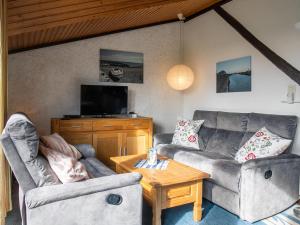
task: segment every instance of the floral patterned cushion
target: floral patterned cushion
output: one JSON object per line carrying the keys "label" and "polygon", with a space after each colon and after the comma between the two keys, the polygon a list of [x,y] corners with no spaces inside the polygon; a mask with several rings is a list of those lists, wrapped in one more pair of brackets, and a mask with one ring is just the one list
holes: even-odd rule
{"label": "floral patterned cushion", "polygon": [[172,140],[172,144],[175,144],[187,147],[191,147],[194,148],[199,149],[199,143],[198,132],[200,128],[204,121],[205,120],[187,120],[181,119],[183,120],[178,120],[176,126],[174,135]]}
{"label": "floral patterned cushion", "polygon": [[263,127],[252,136],[238,151],[235,156],[235,160],[241,163],[245,162],[252,159],[261,158],[278,155],[282,153],[288,148],[292,141],[288,139],[283,138],[271,132],[264,127]]}

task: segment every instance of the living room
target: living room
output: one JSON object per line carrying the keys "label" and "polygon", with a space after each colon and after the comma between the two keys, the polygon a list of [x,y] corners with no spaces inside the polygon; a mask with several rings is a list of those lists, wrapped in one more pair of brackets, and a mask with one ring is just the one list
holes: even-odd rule
{"label": "living room", "polygon": [[[92,144],[96,151],[96,158],[117,173],[134,171],[131,167],[115,158],[119,155],[102,155],[101,138],[97,139],[97,129],[101,129],[101,134],[108,135],[113,129],[112,125],[98,122],[106,120],[112,121],[113,126],[121,126],[121,140],[127,131],[138,130],[136,142],[147,140],[136,153],[146,153],[153,146],[161,154],[173,160],[178,170],[176,177],[184,173],[183,165],[187,166],[191,176],[194,172],[204,180],[203,189],[204,196],[202,201],[202,187],[198,189],[198,183],[189,188],[174,189],[173,194],[193,189],[199,201],[187,199],[185,204],[164,207],[160,205],[156,211],[144,201],[140,207],[124,204],[128,194],[131,199],[148,200],[145,196],[132,196],[133,192],[139,193],[139,179],[147,178],[148,172],[142,173],[144,178],[130,177],[125,183],[132,178],[136,191],[123,192],[123,207],[119,215],[103,203],[98,211],[107,211],[109,215],[101,220],[94,220],[96,204],[85,208],[86,217],[80,222],[71,219],[78,216],[72,213],[59,223],[61,217],[51,212],[51,203],[42,204],[48,198],[37,192],[31,201],[24,204],[26,209],[21,219],[16,206],[18,183],[15,179],[16,174],[9,158],[6,163],[1,152],[1,204],[1,220],[3,224],[7,210],[6,225],[29,224],[87,224],[91,225],[146,224],[197,224],[207,225],[252,224],[299,224],[299,201],[300,147],[300,130],[296,128],[300,115],[300,54],[300,0],[249,0],[215,1],[178,0],[174,1],[144,1],[139,5],[133,1],[119,1],[120,8],[105,13],[105,4],[117,4],[113,1],[101,1],[104,8],[98,7],[99,19],[75,20],[64,25],[44,25],[31,15],[40,11],[41,18],[51,19],[51,14],[47,14],[47,1],[33,1],[27,5],[20,0],[8,0],[7,5],[8,27],[8,41],[2,40],[2,48],[7,41],[9,56],[2,55],[2,67],[7,62],[7,83],[5,82],[6,68],[2,68],[2,114],[7,115],[0,128],[4,128],[8,118],[19,111],[25,113],[34,124],[40,137],[56,132],[60,134],[71,144]],[[204,120],[197,130],[201,133],[204,128],[212,128],[214,133],[220,130],[231,130],[230,134],[222,133],[221,144],[203,139],[204,148],[211,146],[234,149],[234,153],[228,152],[233,161],[240,147],[264,126],[271,132],[282,138],[293,140],[285,149],[290,153],[276,153],[288,163],[279,168],[273,167],[273,161],[264,165],[263,181],[251,174],[254,180],[248,187],[270,189],[251,193],[252,203],[246,202],[246,189],[240,188],[246,180],[240,179],[232,189],[227,193],[234,181],[225,174],[208,169],[198,174],[203,165],[212,159],[206,159],[200,166],[188,162],[185,153],[164,146],[173,142],[172,137],[159,135],[174,133],[177,122],[183,119],[192,120]],[[125,118],[89,118],[87,112],[84,118],[75,118],[82,115],[82,87],[99,86],[126,87],[126,114]],[[117,52],[128,62],[133,53],[142,65],[141,79],[122,83],[117,78],[121,70],[112,70],[115,80],[109,79],[105,73],[105,53],[112,55]],[[183,63],[192,70],[193,77],[185,90],[176,90],[176,84],[172,83],[170,68]],[[226,66],[233,68],[239,67],[245,63],[245,81],[238,80],[238,90],[229,90],[235,81],[227,82],[227,89],[222,87],[219,77]],[[89,137],[81,139],[66,133],[76,124],[60,125],[82,120],[91,121],[90,130],[79,130]],[[112,145],[113,135],[103,146],[123,155],[131,155],[123,145]],[[218,187],[210,187],[211,200],[208,196],[206,179],[220,179]],[[86,199],[69,209],[69,205],[55,205],[70,213],[78,206],[88,204]],[[12,167],[14,177],[8,175],[8,164]],[[69,7],[80,6],[68,0]],[[227,146],[228,140],[239,143]],[[131,121],[135,121],[136,129],[131,127]],[[56,3],[63,5],[66,0],[61,0]],[[142,181],[144,195],[147,191]],[[51,217],[44,221],[50,211]],[[279,115],[274,117],[260,114]],[[127,8],[132,2],[132,9]],[[88,34],[92,29],[94,34]],[[139,162],[134,158],[133,163]],[[7,84],[7,98],[5,89]]]}

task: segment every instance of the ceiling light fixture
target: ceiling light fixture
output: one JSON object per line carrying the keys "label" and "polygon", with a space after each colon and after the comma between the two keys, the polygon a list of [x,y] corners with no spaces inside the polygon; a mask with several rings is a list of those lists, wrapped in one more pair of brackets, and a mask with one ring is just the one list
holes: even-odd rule
{"label": "ceiling light fixture", "polygon": [[184,55],[183,42],[182,25],[184,22],[185,18],[182,13],[181,13],[177,15],[179,20],[180,20],[180,57],[181,63],[174,66],[168,71],[167,77],[167,81],[168,83],[173,89],[181,91],[186,89],[190,87],[192,84],[194,80],[194,74],[191,68],[183,64],[183,53]]}

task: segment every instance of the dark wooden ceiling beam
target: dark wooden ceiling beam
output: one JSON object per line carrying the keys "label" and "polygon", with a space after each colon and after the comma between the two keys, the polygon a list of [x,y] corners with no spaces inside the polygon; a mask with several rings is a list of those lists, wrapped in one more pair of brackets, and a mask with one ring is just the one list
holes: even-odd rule
{"label": "dark wooden ceiling beam", "polygon": [[268,59],[277,67],[293,80],[298,84],[300,85],[300,71],[294,67],[285,60],[282,58],[268,47],[262,42],[258,39],[249,31],[236,19],[227,12],[222,8],[222,7],[219,6],[215,7],[215,12],[219,15],[228,23],[242,36]]}

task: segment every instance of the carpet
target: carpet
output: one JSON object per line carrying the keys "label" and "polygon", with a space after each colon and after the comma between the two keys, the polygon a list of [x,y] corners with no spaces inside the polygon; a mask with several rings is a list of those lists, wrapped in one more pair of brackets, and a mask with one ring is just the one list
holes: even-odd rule
{"label": "carpet", "polygon": [[[193,208],[192,204],[186,205],[165,210],[163,210],[162,217],[162,225],[250,225],[251,223],[244,221],[240,220],[237,216],[214,204],[206,200],[203,200],[203,214],[201,222],[197,223],[193,221]],[[300,219],[295,217],[293,213],[293,209],[296,205],[277,215],[267,219],[257,222],[251,225],[300,225]],[[13,209],[8,215],[6,219],[6,225],[21,225],[21,220],[18,208],[18,204],[17,193],[13,191],[13,199],[15,204]],[[152,211],[151,207],[144,203],[143,210],[143,225],[152,225]]]}
{"label": "carpet", "polygon": [[[296,205],[281,213],[277,215],[272,217],[252,224],[246,221],[240,220],[237,216],[214,204],[204,199],[203,204],[204,211],[201,222],[193,222],[193,208],[192,204],[182,206],[169,209],[163,211],[162,218],[162,224],[165,225],[300,225],[300,219],[294,216],[293,209]],[[151,225],[151,208],[145,204],[144,206],[143,221],[143,225]]]}

